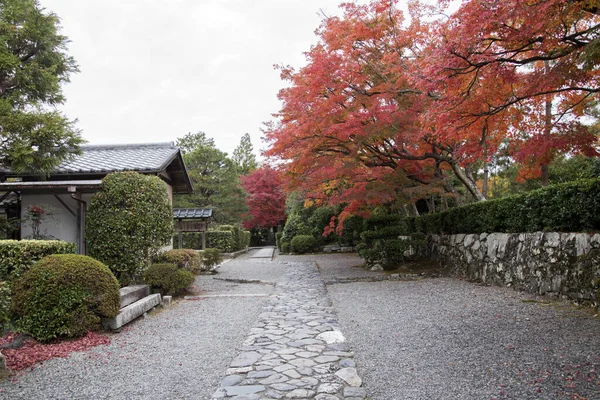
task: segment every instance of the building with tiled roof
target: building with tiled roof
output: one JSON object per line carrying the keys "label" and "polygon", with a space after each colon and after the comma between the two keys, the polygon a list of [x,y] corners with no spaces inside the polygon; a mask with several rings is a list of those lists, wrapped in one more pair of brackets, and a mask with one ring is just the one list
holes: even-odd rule
{"label": "building with tiled roof", "polygon": [[[159,143],[110,145],[95,145],[81,146],[81,154],[75,155],[60,164],[43,181],[39,175],[29,174],[20,174],[7,170],[0,170],[0,200],[12,193],[18,193],[20,200],[20,213],[22,220],[29,206],[42,204],[48,207],[55,216],[56,224],[45,227],[48,236],[78,244],[80,253],[85,253],[85,218],[87,203],[93,194],[101,188],[101,178],[112,172],[131,171],[158,176],[167,183],[170,199],[175,194],[192,193],[193,189],[180,150],[170,143]],[[25,238],[31,235],[31,227],[21,226],[20,238]]]}

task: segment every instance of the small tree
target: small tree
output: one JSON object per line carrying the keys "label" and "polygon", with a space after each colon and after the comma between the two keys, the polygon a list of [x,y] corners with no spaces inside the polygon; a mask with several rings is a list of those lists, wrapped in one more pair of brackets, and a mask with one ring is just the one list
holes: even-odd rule
{"label": "small tree", "polygon": [[90,255],[106,264],[113,272],[122,285],[129,283],[149,262],[152,257],[157,255],[161,247],[169,244],[173,233],[173,216],[166,185],[161,179],[155,176],[142,175],[134,172],[111,173],[103,179],[102,190],[94,194],[90,202],[87,223],[87,238]]}

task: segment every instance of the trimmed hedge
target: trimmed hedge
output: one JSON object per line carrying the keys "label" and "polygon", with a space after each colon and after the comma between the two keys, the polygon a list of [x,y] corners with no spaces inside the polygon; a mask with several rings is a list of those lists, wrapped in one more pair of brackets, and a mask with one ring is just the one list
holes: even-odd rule
{"label": "trimmed hedge", "polygon": [[449,234],[495,232],[513,233],[543,231],[575,232],[596,231],[600,230],[600,179],[589,179],[554,185],[526,193],[509,197],[470,204],[462,207],[455,208],[436,214],[430,214],[417,217],[407,218],[405,228],[408,232],[439,233]]}
{"label": "trimmed hedge", "polygon": [[10,285],[6,282],[0,280],[0,332],[2,332],[2,325],[10,320],[10,314],[11,294]]}
{"label": "trimmed hedge", "polygon": [[290,243],[291,247],[291,251],[294,253],[302,254],[314,251],[317,245],[317,240],[313,236],[309,235],[298,235],[293,237]]}
{"label": "trimmed hedge", "polygon": [[[224,252],[232,252],[244,249],[249,246],[250,242],[251,233],[235,226],[224,225],[215,230],[210,230],[206,232],[206,244],[207,248],[217,248]],[[182,247],[190,249],[202,249],[202,237],[200,232],[184,232],[182,235]],[[173,245],[178,248],[178,235],[173,235]]]}
{"label": "trimmed hedge", "polygon": [[41,341],[47,341],[61,336],[72,337],[82,336],[89,331],[101,329],[101,317],[115,317],[118,313],[120,305],[119,285],[113,274],[104,264],[87,256],[71,254],[47,256],[34,265],[19,279],[14,282],[12,289],[13,296],[11,307],[14,314],[18,316],[17,325],[18,329]]}
{"label": "trimmed hedge", "polygon": [[19,277],[37,261],[48,255],[57,254],[72,254],[76,252],[77,244],[68,242],[55,240],[0,240],[0,281],[11,281]]}
{"label": "trimmed hedge", "polygon": [[92,196],[86,221],[86,233],[90,255],[105,263],[113,272],[122,285],[128,285],[160,251],[162,247],[169,245],[173,232],[173,216],[166,183],[156,176],[144,175],[134,172],[118,172],[109,174],[102,179],[102,189]]}
{"label": "trimmed hedge", "polygon": [[[416,217],[408,217],[379,213],[373,215],[365,221],[366,230],[360,234],[363,240],[359,254],[369,263],[380,262],[391,265],[402,260],[402,255],[408,247],[417,248],[424,246],[426,234],[476,234],[486,232],[516,233],[542,231],[584,232],[600,230],[600,179],[588,179],[550,186],[523,194],[466,205],[435,214],[429,214]],[[400,236],[410,236],[409,240],[402,240]]]}
{"label": "trimmed hedge", "polygon": [[143,273],[143,281],[154,288],[159,290],[163,295],[168,294],[178,294],[182,292],[194,282],[194,275],[189,271],[178,267],[177,265],[168,263],[151,264]]}

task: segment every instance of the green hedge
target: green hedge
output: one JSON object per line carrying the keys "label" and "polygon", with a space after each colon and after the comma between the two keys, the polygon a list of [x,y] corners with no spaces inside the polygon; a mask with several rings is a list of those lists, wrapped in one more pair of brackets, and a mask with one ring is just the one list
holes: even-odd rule
{"label": "green hedge", "polygon": [[37,261],[48,255],[57,254],[72,254],[76,252],[76,244],[68,242],[55,240],[0,240],[0,281],[11,281],[19,277]]}
{"label": "green hedge", "polygon": [[600,179],[588,179],[550,186],[523,194],[476,203],[435,214],[430,214],[406,219],[405,228],[407,232],[440,233],[448,234],[467,233],[500,232],[510,233],[544,231],[582,232],[600,230]]}
{"label": "green hedge", "polygon": [[[210,230],[206,232],[206,248],[217,248],[224,252],[231,252],[244,249],[249,246],[251,233],[240,228],[227,225],[215,230]],[[193,249],[202,249],[202,235],[198,232],[184,232],[182,235],[182,248]],[[173,235],[173,246],[178,249],[178,235]]]}
{"label": "green hedge", "polygon": [[147,266],[151,258],[157,255],[163,247],[169,245],[173,232],[173,212],[169,198],[167,184],[157,176],[140,174],[135,172],[117,172],[109,174],[102,179],[102,189],[91,196],[86,222],[86,237],[90,256],[94,257],[108,266],[122,285],[127,285]]}
{"label": "green hedge", "polygon": [[[416,217],[406,217],[396,214],[375,213],[365,221],[365,230],[361,235],[363,240],[359,253],[368,263],[379,262],[390,265],[394,265],[402,260],[404,251],[410,247],[417,249],[424,246],[426,234],[472,234],[497,232],[512,233],[543,231],[583,232],[600,230],[600,179],[589,179],[550,186],[523,194],[466,205],[435,214],[429,214]],[[399,239],[403,236],[410,236],[406,239]]]}

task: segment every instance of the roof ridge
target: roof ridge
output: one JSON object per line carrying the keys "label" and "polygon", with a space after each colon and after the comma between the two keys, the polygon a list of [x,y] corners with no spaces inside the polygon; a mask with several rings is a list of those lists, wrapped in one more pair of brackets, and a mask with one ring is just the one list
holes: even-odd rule
{"label": "roof ridge", "polygon": [[112,144],[90,145],[83,145],[79,147],[83,150],[98,150],[121,149],[125,149],[148,148],[176,148],[174,142],[169,142],[142,143],[116,144]]}

